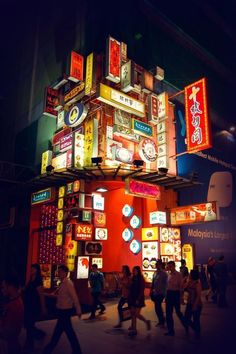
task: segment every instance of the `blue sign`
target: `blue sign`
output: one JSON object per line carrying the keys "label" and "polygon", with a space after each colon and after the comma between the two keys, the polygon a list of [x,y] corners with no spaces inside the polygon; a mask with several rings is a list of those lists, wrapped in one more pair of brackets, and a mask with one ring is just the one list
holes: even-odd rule
{"label": "blue sign", "polygon": [[31,205],[33,205],[46,202],[51,200],[52,198],[52,188],[48,188],[48,189],[43,190],[33,193],[32,192],[31,199]]}
{"label": "blue sign", "polygon": [[83,122],[87,115],[88,111],[87,107],[82,103],[79,103],[77,104],[71,108],[69,112],[67,112],[64,120],[65,124],[70,127],[75,127],[79,125]]}
{"label": "blue sign", "polygon": [[132,122],[132,127],[134,131],[134,133],[141,134],[139,135],[147,136],[149,137],[153,135],[153,130],[152,126],[149,125],[145,123],[135,119],[133,119]]}

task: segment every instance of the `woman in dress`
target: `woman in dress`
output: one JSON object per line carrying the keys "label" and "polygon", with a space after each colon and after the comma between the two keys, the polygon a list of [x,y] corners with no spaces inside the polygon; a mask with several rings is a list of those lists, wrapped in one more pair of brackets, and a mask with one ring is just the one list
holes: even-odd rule
{"label": "woman in dress", "polygon": [[121,297],[118,304],[117,308],[119,317],[119,321],[117,325],[114,326],[114,328],[121,328],[122,326],[122,309],[124,304],[127,303],[128,303],[128,299],[131,283],[131,273],[128,265],[123,265],[122,270],[122,277],[120,281],[121,287]]}
{"label": "woman in dress", "polygon": [[141,310],[145,305],[144,296],[145,282],[143,277],[141,273],[141,270],[139,266],[135,266],[133,269],[132,273],[132,277],[130,291],[128,299],[128,303],[131,311],[131,327],[128,329],[130,330],[129,335],[136,335],[137,333],[137,327],[136,329],[137,322],[137,318],[144,322],[145,322],[146,326],[147,326],[147,330],[151,330],[151,324],[150,320],[148,320],[142,315],[141,314]]}

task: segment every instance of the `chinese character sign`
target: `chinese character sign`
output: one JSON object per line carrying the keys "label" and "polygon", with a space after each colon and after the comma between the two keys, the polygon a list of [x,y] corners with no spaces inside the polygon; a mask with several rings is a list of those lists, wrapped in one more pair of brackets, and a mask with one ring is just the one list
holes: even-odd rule
{"label": "chinese character sign", "polygon": [[211,147],[211,141],[210,126],[208,114],[206,95],[206,83],[204,78],[186,87],[185,88],[185,104],[186,120],[187,142],[187,152],[192,153],[202,150],[207,149]]}

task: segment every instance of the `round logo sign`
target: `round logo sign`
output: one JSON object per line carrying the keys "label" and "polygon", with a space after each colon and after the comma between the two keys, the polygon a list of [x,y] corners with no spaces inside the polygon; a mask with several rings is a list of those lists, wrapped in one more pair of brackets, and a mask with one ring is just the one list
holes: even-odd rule
{"label": "round logo sign", "polygon": [[142,139],[140,143],[138,148],[139,150],[139,154],[142,160],[143,160],[147,163],[150,163],[156,161],[158,156],[157,149],[157,147],[154,141],[148,138],[144,139]]}
{"label": "round logo sign", "polygon": [[70,110],[66,115],[64,120],[66,125],[70,127],[75,127],[81,124],[87,115],[88,111],[88,109],[84,104],[80,103],[76,104],[78,105],[73,106]]}

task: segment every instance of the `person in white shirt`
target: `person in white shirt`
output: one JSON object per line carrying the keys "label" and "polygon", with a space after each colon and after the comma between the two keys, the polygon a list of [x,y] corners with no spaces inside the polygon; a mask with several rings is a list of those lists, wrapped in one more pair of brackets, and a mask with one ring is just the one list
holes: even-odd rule
{"label": "person in white shirt", "polygon": [[71,345],[74,354],[82,354],[79,342],[76,335],[71,322],[71,317],[73,313],[73,307],[76,307],[76,312],[79,318],[81,317],[81,309],[80,305],[73,283],[67,276],[69,271],[67,266],[61,265],[58,269],[58,275],[61,281],[60,287],[57,292],[57,301],[56,305],[57,309],[57,315],[58,319],[51,339],[47,346],[45,348],[43,352],[45,354],[53,353],[52,352],[56,346],[63,332],[65,332]]}

